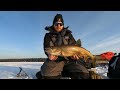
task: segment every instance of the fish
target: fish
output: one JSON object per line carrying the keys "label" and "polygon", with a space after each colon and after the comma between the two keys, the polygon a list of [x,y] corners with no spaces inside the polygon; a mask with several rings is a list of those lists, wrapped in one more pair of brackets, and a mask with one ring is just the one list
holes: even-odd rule
{"label": "fish", "polygon": [[76,55],[80,58],[80,57],[84,57],[84,60],[88,60],[88,58],[92,58],[90,59],[94,60],[94,56],[91,52],[84,48],[77,45],[65,45],[61,46],[53,46],[45,48],[45,52],[52,55],[66,57],[64,58],[68,60],[67,56],[68,57]]}

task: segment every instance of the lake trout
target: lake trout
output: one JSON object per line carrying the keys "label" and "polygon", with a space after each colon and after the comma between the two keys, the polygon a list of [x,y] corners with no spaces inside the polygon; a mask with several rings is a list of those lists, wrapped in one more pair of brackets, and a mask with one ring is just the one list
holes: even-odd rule
{"label": "lake trout", "polygon": [[85,48],[77,46],[78,45],[67,45],[63,46],[54,46],[47,48],[45,48],[45,52],[49,53],[49,54],[57,56],[61,56],[65,57],[66,60],[66,57],[77,55],[79,57],[84,57],[84,60],[88,60],[86,59],[91,58],[93,60],[94,60],[94,56],[90,53],[91,52],[85,49]]}

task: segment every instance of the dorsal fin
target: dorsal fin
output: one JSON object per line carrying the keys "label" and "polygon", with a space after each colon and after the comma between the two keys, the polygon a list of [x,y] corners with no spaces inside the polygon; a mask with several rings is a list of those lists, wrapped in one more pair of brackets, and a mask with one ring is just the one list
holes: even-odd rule
{"label": "dorsal fin", "polygon": [[81,47],[82,45],[81,44],[81,40],[79,38],[76,42],[77,45]]}

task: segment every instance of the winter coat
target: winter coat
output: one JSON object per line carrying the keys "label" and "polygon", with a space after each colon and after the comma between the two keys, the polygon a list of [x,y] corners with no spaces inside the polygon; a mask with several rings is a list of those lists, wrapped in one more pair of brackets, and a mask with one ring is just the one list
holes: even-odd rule
{"label": "winter coat", "polygon": [[[76,45],[76,41],[73,36],[71,31],[67,29],[69,28],[68,27],[63,29],[61,32],[57,32],[51,27],[47,27],[44,29],[50,32],[48,33],[46,33],[44,39],[44,51],[46,47],[54,46],[67,45]],[[47,55],[46,51],[45,54]]]}

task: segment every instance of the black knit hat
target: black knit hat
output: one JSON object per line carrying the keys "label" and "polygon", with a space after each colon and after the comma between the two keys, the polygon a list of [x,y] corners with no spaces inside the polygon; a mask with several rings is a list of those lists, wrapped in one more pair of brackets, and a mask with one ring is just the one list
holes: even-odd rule
{"label": "black knit hat", "polygon": [[53,25],[59,20],[57,19],[61,19],[61,21],[63,24],[64,26],[64,22],[63,17],[61,14],[56,14],[56,16],[55,16],[53,21]]}

